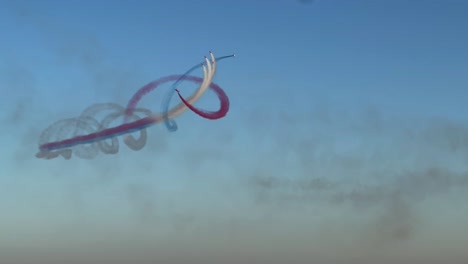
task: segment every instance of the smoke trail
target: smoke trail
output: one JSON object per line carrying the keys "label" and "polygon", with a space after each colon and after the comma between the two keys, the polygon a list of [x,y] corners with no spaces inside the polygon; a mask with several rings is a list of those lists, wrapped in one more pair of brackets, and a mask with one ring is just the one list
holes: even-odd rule
{"label": "smoke trail", "polygon": [[[71,159],[72,148],[78,157],[92,159],[100,152],[113,155],[118,152],[118,141],[115,137],[140,131],[140,137],[136,139],[130,135],[126,135],[124,139],[125,144],[132,150],[140,150],[146,144],[146,128],[162,121],[165,116],[173,118],[181,114],[187,109],[191,109],[195,112],[200,113],[202,117],[213,119],[224,117],[229,109],[229,101],[227,96],[221,88],[212,82],[216,68],[216,59],[210,51],[212,59],[211,63],[205,56],[207,66],[202,65],[204,78],[186,75],[173,75],[161,78],[146,85],[139,89],[129,101],[127,108],[114,104],[96,104],[86,109],[79,118],[72,118],[58,121],[43,132],[40,138],[40,150],[35,157],[49,159],[54,158],[60,155],[66,159]],[[146,109],[136,108],[142,97],[164,83],[172,81],[180,82],[186,80],[200,84],[199,88],[187,99],[183,99],[183,102],[164,113],[157,115]],[[214,113],[206,113],[197,109],[193,108],[192,104],[199,99],[208,88],[212,88],[220,100],[221,104],[220,110]],[[124,124],[110,128],[106,128],[111,122],[121,116],[124,116]],[[108,110],[112,112],[99,122],[95,117],[97,113]],[[141,118],[136,113],[143,113],[146,117]],[[68,138],[69,139],[55,141],[50,140]],[[234,55],[221,57],[221,59],[228,58]],[[107,138],[111,140],[110,144],[106,143]]]}
{"label": "smoke trail", "polygon": [[224,117],[227,113],[229,109],[229,101],[227,96],[221,88],[215,84],[211,84],[213,85],[209,87],[212,87],[215,91],[216,92],[221,103],[220,108],[218,111],[207,111],[196,108],[183,98],[180,93],[178,89],[176,89],[176,93],[177,92],[179,97],[188,108],[197,114],[204,118],[213,120],[218,119]]}
{"label": "smoke trail", "polygon": [[[166,126],[169,131],[176,131],[178,127],[177,128],[177,124],[174,120],[170,119],[168,114],[170,102],[179,83],[183,80],[184,76],[188,75],[192,72],[200,67],[202,67],[205,65],[202,63],[194,66],[185,73],[172,85],[165,98],[162,105],[163,116],[164,118],[164,122]],[[211,51],[210,53],[214,66],[216,62],[227,58],[235,57],[235,54],[214,58],[214,57]],[[208,61],[207,60],[205,56],[205,60],[207,61],[207,65],[209,65]]]}

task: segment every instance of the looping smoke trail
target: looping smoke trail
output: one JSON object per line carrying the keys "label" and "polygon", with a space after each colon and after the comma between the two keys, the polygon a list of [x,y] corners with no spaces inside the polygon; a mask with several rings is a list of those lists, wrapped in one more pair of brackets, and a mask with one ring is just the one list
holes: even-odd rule
{"label": "looping smoke trail", "polygon": [[[177,81],[172,84],[171,88],[168,92],[163,102],[162,107],[164,122],[169,131],[176,131],[178,128],[177,123],[172,119],[170,119],[169,110],[169,106],[175,91],[178,85],[184,80],[184,76],[188,75],[195,70],[201,67],[205,70],[204,63],[202,63],[194,66],[182,75]],[[228,58],[235,57],[235,54],[220,57],[216,58],[214,57],[212,52],[210,50],[210,55],[212,60],[213,68],[213,75],[215,74],[216,68],[216,62]],[[205,56],[205,61],[208,67],[210,67],[210,63]],[[205,91],[197,91],[202,93]],[[194,93],[197,94],[197,92]]]}
{"label": "looping smoke trail", "polygon": [[186,100],[183,98],[178,89],[176,89],[176,93],[177,92],[179,97],[186,106],[191,110],[197,114],[204,118],[213,120],[218,119],[224,117],[227,113],[229,109],[229,100],[227,96],[221,88],[217,85],[213,83],[209,86],[215,91],[221,103],[220,108],[218,111],[207,111],[200,109],[196,108]]}
{"label": "looping smoke trail", "polygon": [[[73,153],[80,158],[92,159],[101,152],[108,154],[116,154],[119,149],[119,142],[116,136],[125,135],[124,142],[130,149],[137,151],[145,147],[147,136],[146,128],[164,121],[170,131],[175,131],[178,127],[173,119],[189,109],[207,119],[218,119],[224,117],[229,109],[229,100],[225,92],[216,84],[212,82],[216,69],[216,60],[233,57],[233,55],[215,58],[210,50],[211,61],[205,57],[205,63],[193,67],[183,75],[174,75],[163,77],[140,88],[129,101],[126,108],[113,103],[103,103],[93,105],[84,110],[78,118],[71,118],[58,121],[44,130],[40,137],[39,150],[35,157],[46,159],[51,159],[60,156],[66,159],[70,159]],[[174,81],[171,91],[174,92],[176,85],[183,81],[199,83],[199,88],[185,100],[178,92],[182,102],[169,110],[171,95],[167,96],[164,102],[167,106],[162,114],[154,114],[150,110],[136,107],[139,101],[147,94],[162,84]],[[209,87],[217,94],[221,104],[220,110],[214,112],[207,112],[197,109],[193,105]],[[203,68],[203,78],[187,75],[199,67]],[[125,118],[123,124],[113,127],[107,128],[113,121],[121,117]],[[102,120],[97,120],[97,114],[104,112],[108,112]],[[128,134],[139,131],[140,135],[136,138]]]}

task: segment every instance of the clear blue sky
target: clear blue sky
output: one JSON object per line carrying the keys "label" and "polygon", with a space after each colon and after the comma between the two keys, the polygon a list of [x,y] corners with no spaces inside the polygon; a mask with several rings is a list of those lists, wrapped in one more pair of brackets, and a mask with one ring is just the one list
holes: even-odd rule
{"label": "clear blue sky", "polygon": [[[366,1],[362,0],[194,1],[0,1],[0,109],[2,148],[0,156],[0,261],[11,263],[267,263],[451,263],[467,258],[468,235],[464,224],[467,220],[468,159],[468,91],[468,1],[458,0]],[[179,131],[170,134],[161,124],[148,129],[148,140],[145,148],[137,152],[129,150],[120,138],[120,152],[116,155],[101,155],[91,160],[77,158],[46,160],[35,159],[40,133],[57,120],[78,116],[86,107],[98,102],[114,102],[124,105],[138,88],[162,76],[182,73],[203,59],[211,49],[217,57],[234,53],[237,57],[220,62],[215,80],[230,97],[231,107],[227,117],[216,121],[204,120],[189,111],[178,119]],[[147,95],[141,105],[155,112],[160,111],[164,90]],[[207,109],[217,108],[213,94],[207,94],[196,106]]]}

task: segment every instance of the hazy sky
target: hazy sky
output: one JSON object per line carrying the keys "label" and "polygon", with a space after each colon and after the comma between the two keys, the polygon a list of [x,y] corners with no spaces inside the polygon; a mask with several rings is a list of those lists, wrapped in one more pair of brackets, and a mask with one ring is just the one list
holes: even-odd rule
{"label": "hazy sky", "polygon": [[[0,111],[2,147],[0,159],[0,264],[205,263],[333,264],[400,263],[466,263],[468,243],[468,117],[468,0],[401,0],[231,1],[217,0],[181,1],[12,1],[0,0]],[[123,105],[142,86],[162,76],[182,73],[203,60],[210,49],[217,57],[234,53],[237,57],[220,61],[215,80],[230,97],[231,109],[226,117],[216,121],[205,120],[188,111],[177,120],[180,129],[172,134],[162,125],[150,126],[146,145],[141,151],[132,151],[121,141],[118,155],[100,155],[93,159],[80,158],[44,160],[35,157],[41,132],[59,119],[76,117],[87,107],[97,103],[111,102]],[[166,90],[156,91],[143,99],[141,106],[158,113]],[[196,106],[213,111],[218,106],[215,95],[208,93]],[[194,84],[183,84],[187,95]]]}

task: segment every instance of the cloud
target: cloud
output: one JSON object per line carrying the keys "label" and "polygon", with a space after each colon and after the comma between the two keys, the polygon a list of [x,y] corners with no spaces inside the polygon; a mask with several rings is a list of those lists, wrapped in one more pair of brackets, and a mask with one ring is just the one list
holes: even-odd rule
{"label": "cloud", "polygon": [[[276,146],[269,156],[257,155],[256,165],[242,171],[249,174],[245,182],[247,189],[256,205],[265,210],[275,209],[275,214],[291,210],[302,211],[317,208],[327,208],[331,210],[344,211],[349,219],[361,218],[361,224],[355,223],[362,232],[353,234],[360,242],[376,250],[389,247],[397,248],[400,243],[414,241],[431,230],[423,228],[428,222],[424,215],[431,213],[422,209],[425,201],[433,199],[441,199],[449,204],[453,193],[465,193],[468,188],[468,173],[462,164],[466,154],[464,139],[468,134],[464,125],[445,119],[421,119],[416,122],[384,115],[376,107],[369,107],[358,113],[342,113],[325,109],[290,118],[286,113],[276,115],[277,119],[272,118],[268,125],[279,129],[266,130],[263,138],[269,138]],[[310,123],[315,127],[302,134],[300,128]],[[258,122],[249,121],[248,128],[253,129]],[[354,221],[342,225],[352,228]],[[294,134],[287,128],[295,127]],[[288,124],[282,128],[281,123]],[[348,146],[338,143],[345,142]]]}

